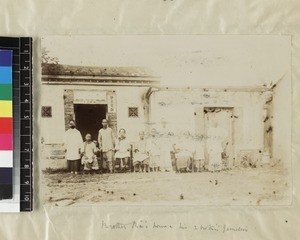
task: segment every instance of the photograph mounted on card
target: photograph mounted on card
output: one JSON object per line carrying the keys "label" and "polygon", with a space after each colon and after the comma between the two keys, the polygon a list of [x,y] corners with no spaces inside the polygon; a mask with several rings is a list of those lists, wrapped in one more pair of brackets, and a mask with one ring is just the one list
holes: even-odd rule
{"label": "photograph mounted on card", "polygon": [[291,40],[289,36],[263,35],[181,35],[149,36],[54,36],[42,38],[42,67],[40,115],[42,186],[44,204],[51,206],[72,206],[116,204],[176,204],[220,205],[290,205],[292,200],[291,170]]}

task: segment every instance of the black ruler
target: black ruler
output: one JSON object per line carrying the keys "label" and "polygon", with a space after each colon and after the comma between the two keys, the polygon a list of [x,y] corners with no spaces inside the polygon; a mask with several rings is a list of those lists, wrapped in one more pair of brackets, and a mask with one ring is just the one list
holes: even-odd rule
{"label": "black ruler", "polygon": [[32,84],[32,38],[26,37],[0,37],[0,49],[9,49],[13,50],[13,123],[14,145],[13,149],[14,167],[14,173],[16,176],[19,172],[19,185],[14,181],[14,187],[20,187],[20,211],[33,211],[33,180],[32,169],[33,165],[32,160]]}
{"label": "black ruler", "polygon": [[32,38],[20,38],[20,82],[19,87],[20,93],[20,139],[21,143],[20,148],[20,164],[21,162],[20,171],[20,211],[32,211],[33,207],[33,194],[32,155],[32,90]]}

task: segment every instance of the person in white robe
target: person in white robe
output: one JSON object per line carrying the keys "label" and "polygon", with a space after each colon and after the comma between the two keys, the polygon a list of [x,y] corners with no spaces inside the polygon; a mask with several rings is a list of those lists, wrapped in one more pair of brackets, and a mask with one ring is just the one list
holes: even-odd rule
{"label": "person in white robe", "polygon": [[80,170],[80,157],[81,159],[80,150],[83,141],[80,133],[76,128],[75,122],[74,121],[70,121],[69,126],[70,127],[65,133],[64,140],[64,144],[66,155],[67,163],[68,167],[68,171],[74,174],[77,174]]}

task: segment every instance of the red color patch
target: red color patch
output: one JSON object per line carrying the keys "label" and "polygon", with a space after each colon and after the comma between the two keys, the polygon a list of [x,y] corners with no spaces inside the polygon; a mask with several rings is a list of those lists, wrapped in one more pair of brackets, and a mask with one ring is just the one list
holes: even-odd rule
{"label": "red color patch", "polygon": [[12,118],[0,118],[0,134],[12,134],[13,130],[12,122]]}

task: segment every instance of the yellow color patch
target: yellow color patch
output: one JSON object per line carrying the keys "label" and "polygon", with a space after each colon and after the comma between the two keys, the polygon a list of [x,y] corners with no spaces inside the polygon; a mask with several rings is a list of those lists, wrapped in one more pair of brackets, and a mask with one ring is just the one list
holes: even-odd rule
{"label": "yellow color patch", "polygon": [[12,117],[12,101],[0,101],[0,117]]}

